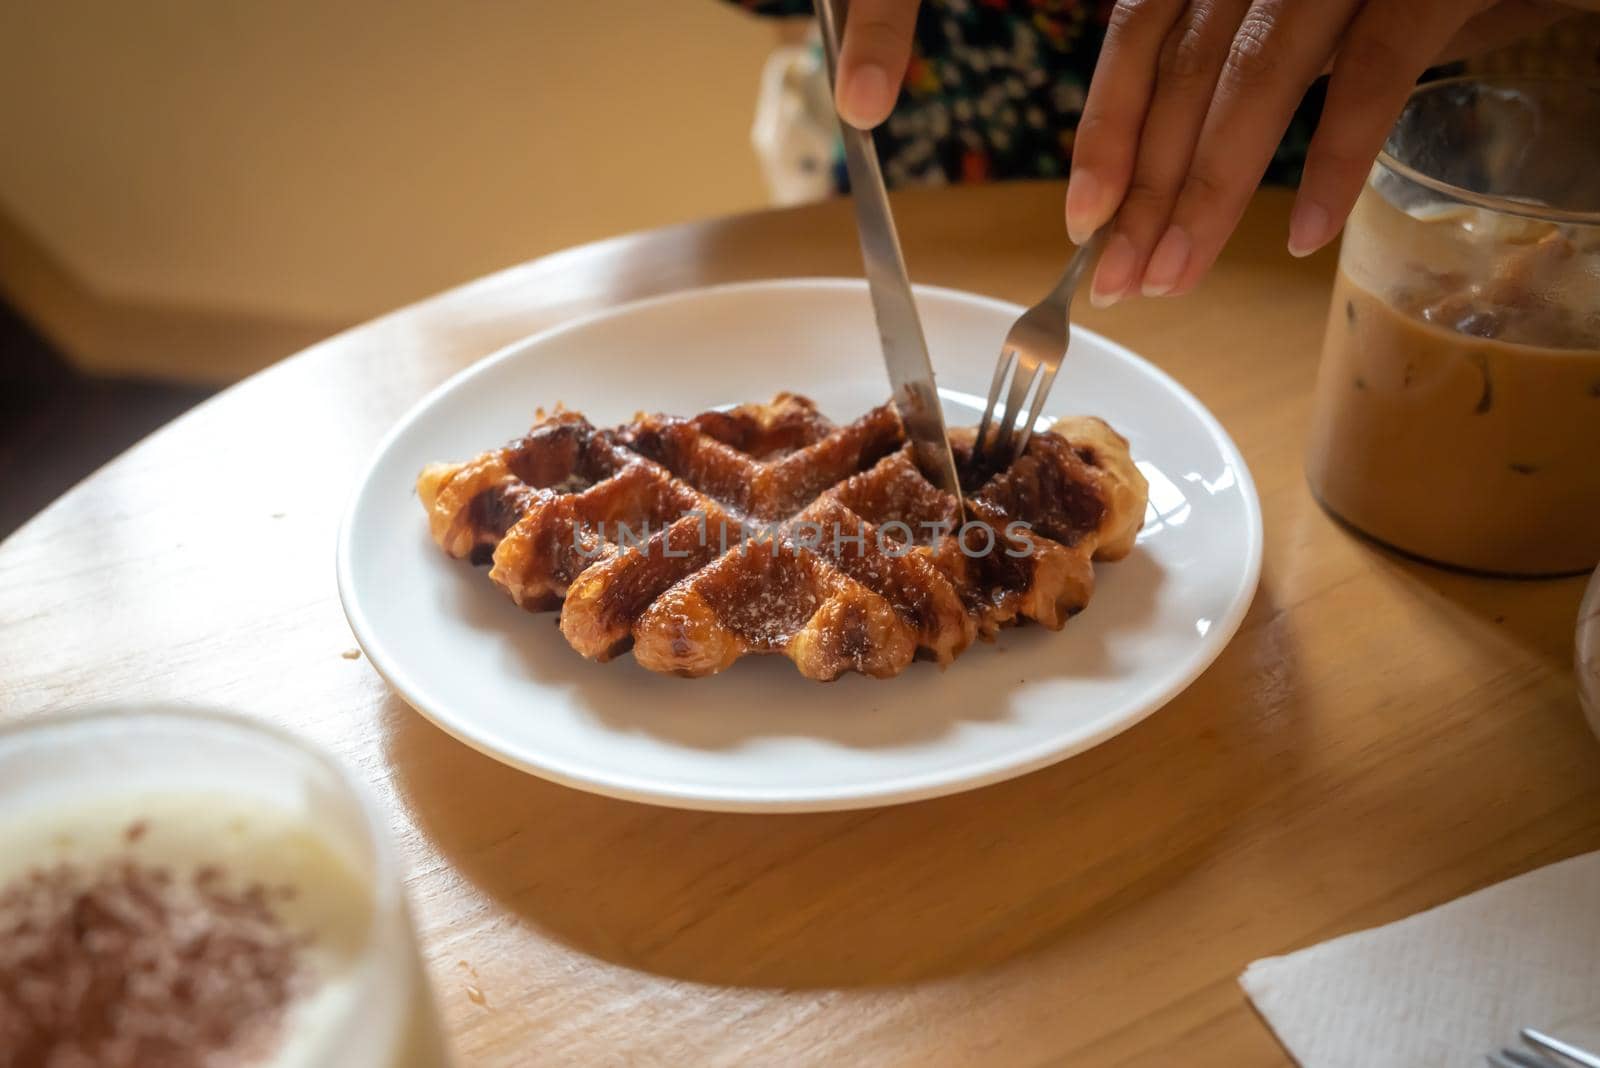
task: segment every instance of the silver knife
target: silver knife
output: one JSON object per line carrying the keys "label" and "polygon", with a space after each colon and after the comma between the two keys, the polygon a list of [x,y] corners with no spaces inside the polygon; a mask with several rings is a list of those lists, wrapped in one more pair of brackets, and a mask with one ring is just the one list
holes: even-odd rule
{"label": "silver knife", "polygon": [[[923,329],[918,315],[871,134],[840,122],[865,270],[888,375],[893,391],[893,400],[911,442],[918,467],[933,484],[961,499],[959,480],[947,434]],[[831,84],[836,86],[841,27],[846,16],[847,0],[814,0],[825,50]]]}

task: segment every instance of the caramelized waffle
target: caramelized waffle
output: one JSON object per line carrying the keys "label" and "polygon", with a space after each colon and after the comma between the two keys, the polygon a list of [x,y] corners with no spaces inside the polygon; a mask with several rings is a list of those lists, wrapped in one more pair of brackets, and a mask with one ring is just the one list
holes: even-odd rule
{"label": "caramelized waffle", "polygon": [[628,650],[649,670],[685,676],[714,675],[747,653],[786,655],[809,678],[829,681],[850,670],[877,677],[893,677],[919,656],[947,665],[976,639],[1027,619],[1056,630],[1087,605],[1094,586],[1093,560],[1117,560],[1131,551],[1145,511],[1146,487],[1122,438],[1098,418],[1075,418],[1031,438],[1025,454],[1003,470],[983,470],[974,459],[974,431],[951,434],[969,506],[964,518],[954,497],[936,488],[916,469],[896,411],[887,404],[846,425],[834,425],[807,398],[782,393],[772,401],[684,418],[642,414],[619,428],[597,428],[575,411],[544,412],[526,436],[465,462],[431,464],[416,483],[436,543],[450,556],[490,565],[489,578],[525,610],[560,610],[559,629],[579,653],[602,662]]}

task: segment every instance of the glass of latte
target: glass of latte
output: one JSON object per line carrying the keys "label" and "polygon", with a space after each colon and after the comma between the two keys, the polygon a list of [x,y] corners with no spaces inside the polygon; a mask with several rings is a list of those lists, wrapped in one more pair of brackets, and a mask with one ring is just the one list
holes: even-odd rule
{"label": "glass of latte", "polygon": [[388,1068],[443,1065],[447,1061],[401,888],[397,863],[378,815],[362,790],[331,759],[276,730],[208,712],[133,707],[38,719],[0,730],[0,1065],[101,1065],[110,1068]]}

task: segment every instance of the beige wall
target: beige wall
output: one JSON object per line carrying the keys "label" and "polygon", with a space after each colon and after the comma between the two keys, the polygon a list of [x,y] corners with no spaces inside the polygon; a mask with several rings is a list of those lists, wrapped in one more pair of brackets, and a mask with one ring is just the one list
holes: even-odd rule
{"label": "beige wall", "polygon": [[[564,246],[637,228],[759,206],[765,199],[747,137],[760,64],[775,41],[773,28],[710,0],[0,0],[0,223],[0,280],[12,298],[94,367],[124,364],[221,377],[274,355],[282,346],[385,310],[485,272]],[[163,348],[160,329],[137,345],[118,336],[117,320],[128,314],[205,321],[210,329]]]}

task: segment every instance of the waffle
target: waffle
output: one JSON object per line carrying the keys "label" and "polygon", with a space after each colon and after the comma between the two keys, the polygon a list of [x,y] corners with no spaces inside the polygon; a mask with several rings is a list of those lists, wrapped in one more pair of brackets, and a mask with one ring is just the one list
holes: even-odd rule
{"label": "waffle", "polygon": [[490,565],[489,578],[525,610],[560,610],[559,629],[578,653],[601,662],[628,650],[649,670],[691,677],[719,673],[745,654],[783,654],[808,678],[831,681],[847,671],[894,677],[919,656],[946,666],[976,639],[1027,619],[1056,630],[1088,604],[1095,580],[1091,560],[1116,560],[1130,552],[1144,516],[1146,488],[1123,439],[1097,418],[1071,418],[1032,438],[1025,454],[1004,470],[981,470],[973,458],[974,431],[955,431],[951,439],[968,498],[965,522],[954,498],[931,485],[914,464],[899,418],[887,404],[844,426],[832,424],[804,397],[781,393],[773,401],[685,418],[642,414],[624,426],[602,430],[571,410],[542,413],[526,436],[463,463],[432,463],[416,483],[436,543],[452,557]]}

